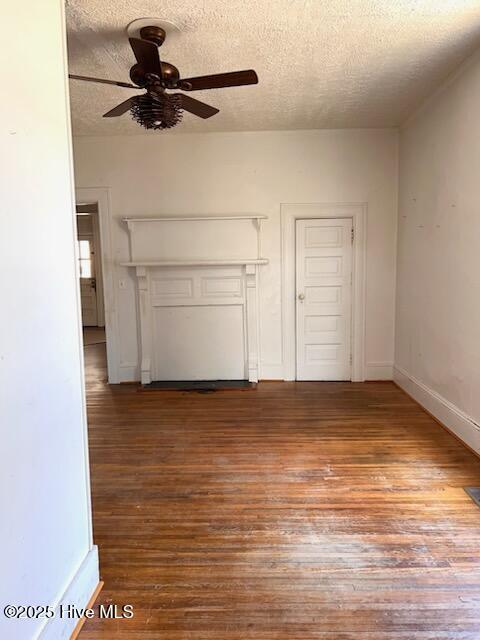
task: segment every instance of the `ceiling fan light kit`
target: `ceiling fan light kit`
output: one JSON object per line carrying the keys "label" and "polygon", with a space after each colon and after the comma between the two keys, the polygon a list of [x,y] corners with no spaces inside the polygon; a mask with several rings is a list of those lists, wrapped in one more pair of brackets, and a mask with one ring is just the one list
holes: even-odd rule
{"label": "ceiling fan light kit", "polygon": [[144,128],[157,130],[175,127],[182,119],[183,111],[187,111],[200,118],[207,119],[218,113],[218,109],[182,93],[168,94],[167,90],[193,91],[246,85],[258,83],[258,77],[254,70],[247,70],[182,79],[179,72],[174,65],[160,59],[158,49],[164,42],[167,34],[178,32],[178,27],[168,22],[150,18],[143,18],[130,23],[127,28],[130,44],[137,62],[130,68],[130,78],[133,84],[70,74],[71,79],[114,85],[126,88],[145,89],[146,93],[129,98],[106,113],[104,117],[118,117],[129,111],[133,119]]}
{"label": "ceiling fan light kit", "polygon": [[183,113],[181,100],[179,95],[169,95],[165,94],[161,100],[155,98],[148,94],[137,96],[132,99],[132,104],[130,111],[133,119],[144,128],[153,130],[172,128],[181,121]]}

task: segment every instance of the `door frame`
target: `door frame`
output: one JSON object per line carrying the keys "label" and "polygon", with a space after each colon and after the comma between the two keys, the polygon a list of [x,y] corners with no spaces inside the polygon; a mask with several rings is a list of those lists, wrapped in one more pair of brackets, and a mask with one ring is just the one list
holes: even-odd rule
{"label": "door frame", "polygon": [[118,331],[118,306],[115,283],[115,266],[112,236],[112,225],[109,188],[77,188],[75,192],[76,204],[96,204],[98,209],[98,224],[102,275],[103,281],[103,295],[108,377],[108,382],[112,384],[120,383],[119,368]]}
{"label": "door frame", "polygon": [[296,251],[295,244],[297,219],[332,218],[351,218],[353,222],[354,238],[352,256],[352,382],[361,382],[365,380],[366,272],[367,225],[368,207],[367,203],[307,203],[303,204],[281,204],[282,285],[282,319],[284,380],[296,380]]}

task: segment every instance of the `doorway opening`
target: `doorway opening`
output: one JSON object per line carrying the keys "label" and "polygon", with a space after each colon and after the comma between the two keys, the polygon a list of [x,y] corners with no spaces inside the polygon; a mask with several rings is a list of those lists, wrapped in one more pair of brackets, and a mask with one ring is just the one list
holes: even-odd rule
{"label": "doorway opening", "polygon": [[84,346],[106,343],[105,328],[105,313],[103,275],[101,255],[101,242],[98,212],[98,204],[77,204],[76,209],[79,270],[81,306]]}
{"label": "doorway opening", "polygon": [[[79,245],[78,258],[85,261],[79,265],[81,274],[85,280],[83,287],[85,297],[96,295],[94,301],[82,300],[82,322],[84,326],[84,332],[87,336],[84,344],[95,343],[99,340],[105,340],[105,346],[98,344],[98,349],[106,348],[108,383],[115,384],[121,382],[120,360],[118,335],[117,302],[115,283],[115,263],[112,245],[112,224],[109,192],[107,188],[83,188],[76,188],[76,201],[79,242],[89,240],[88,244]],[[91,222],[83,216],[91,214]],[[94,308],[87,311],[87,304]],[[92,287],[92,278],[96,279]],[[91,255],[92,246],[94,256]]]}

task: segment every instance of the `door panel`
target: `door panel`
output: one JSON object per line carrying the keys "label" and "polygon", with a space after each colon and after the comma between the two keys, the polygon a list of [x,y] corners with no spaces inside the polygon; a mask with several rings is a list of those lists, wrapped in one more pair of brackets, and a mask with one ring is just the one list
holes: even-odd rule
{"label": "door panel", "polygon": [[79,236],[78,239],[79,246],[80,278],[80,286],[82,321],[83,326],[98,326],[97,298],[95,272],[95,255],[93,243],[93,236]]}
{"label": "door panel", "polygon": [[311,219],[296,221],[296,288],[297,380],[351,380],[351,309],[352,249],[352,219]]}

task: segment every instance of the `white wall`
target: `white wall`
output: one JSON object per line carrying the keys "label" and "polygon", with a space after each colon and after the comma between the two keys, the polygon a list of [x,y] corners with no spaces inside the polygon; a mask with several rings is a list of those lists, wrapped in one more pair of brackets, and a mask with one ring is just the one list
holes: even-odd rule
{"label": "white wall", "polygon": [[397,301],[396,318],[396,379],[426,406],[472,446],[480,450],[480,433],[473,423],[480,423],[480,181],[480,59],[478,55],[468,61],[462,68],[422,109],[405,127],[401,134]]}
{"label": "white wall", "polygon": [[[2,615],[5,604],[55,605],[64,595],[74,603],[84,606],[98,580],[96,549],[92,547],[82,369],[74,240],[70,136],[66,95],[63,3],[59,0],[46,0],[35,3],[2,3],[2,23],[9,26],[2,31],[2,81],[6,89],[0,104],[0,188],[2,207],[0,222],[0,299],[3,303],[0,318],[0,488],[1,506],[0,529],[0,637],[10,640],[25,640],[37,637],[45,620],[8,620]],[[60,623],[54,619],[41,638],[67,639],[76,621]]]}
{"label": "white wall", "polygon": [[[368,202],[368,222],[366,359],[370,378],[378,378],[390,374],[393,360],[395,243],[397,198],[397,132],[392,130],[335,130],[316,131],[221,133],[165,135],[160,134],[116,137],[79,137],[74,140],[76,187],[109,187],[114,221],[114,242],[117,261],[128,259],[128,237],[121,217],[188,214],[226,214],[254,212],[268,215],[269,219],[263,226],[263,253],[271,262],[261,269],[261,307],[260,311],[261,351],[261,378],[283,378],[281,320],[280,203]],[[117,289],[120,341],[121,380],[138,379],[135,281],[126,269],[117,267],[117,279],[127,279],[127,289]]]}

